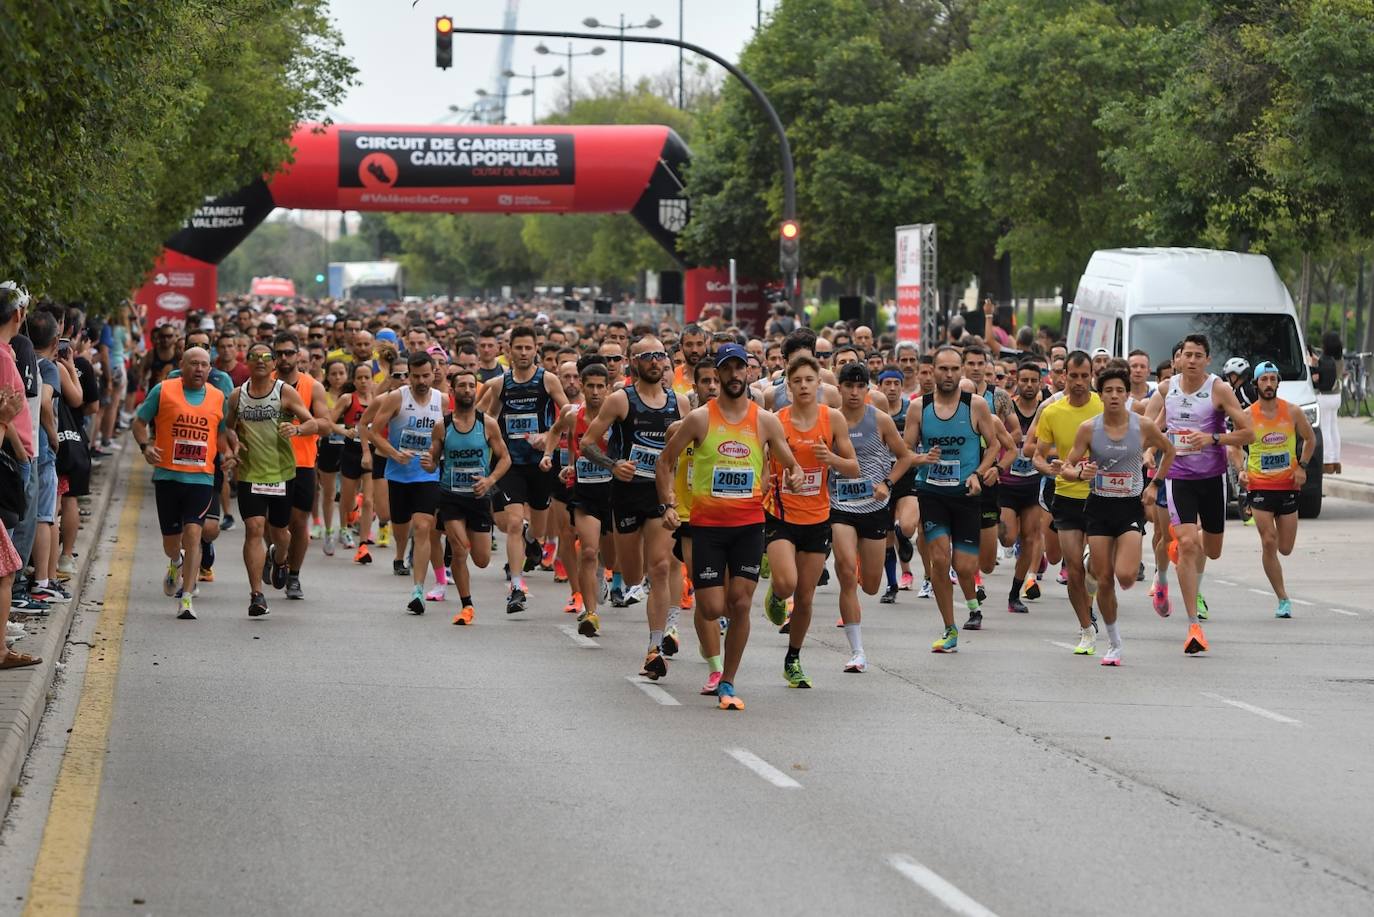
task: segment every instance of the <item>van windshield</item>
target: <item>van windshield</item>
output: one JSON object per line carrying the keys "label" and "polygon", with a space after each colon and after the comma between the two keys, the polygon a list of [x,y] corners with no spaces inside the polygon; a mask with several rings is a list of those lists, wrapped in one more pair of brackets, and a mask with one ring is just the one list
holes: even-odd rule
{"label": "van windshield", "polygon": [[1168,358],[1175,344],[1191,333],[1204,333],[1209,340],[1211,359],[1208,370],[1219,375],[1225,362],[1233,356],[1241,356],[1253,366],[1267,359],[1279,367],[1281,380],[1289,381],[1306,379],[1306,365],[1301,352],[1296,324],[1292,316],[1279,313],[1210,312],[1205,313],[1162,313],[1138,315],[1130,323],[1130,348],[1148,351],[1153,365]]}

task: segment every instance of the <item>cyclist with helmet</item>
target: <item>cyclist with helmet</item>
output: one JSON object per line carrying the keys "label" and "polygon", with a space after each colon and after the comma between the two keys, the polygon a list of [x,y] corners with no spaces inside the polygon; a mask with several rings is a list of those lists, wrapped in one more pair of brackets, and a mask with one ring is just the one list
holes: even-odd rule
{"label": "cyclist with helmet", "polygon": [[1223,367],[1223,377],[1232,387],[1243,409],[1247,409],[1259,399],[1255,384],[1251,375],[1251,368],[1249,362],[1243,357],[1235,356],[1227,360]]}

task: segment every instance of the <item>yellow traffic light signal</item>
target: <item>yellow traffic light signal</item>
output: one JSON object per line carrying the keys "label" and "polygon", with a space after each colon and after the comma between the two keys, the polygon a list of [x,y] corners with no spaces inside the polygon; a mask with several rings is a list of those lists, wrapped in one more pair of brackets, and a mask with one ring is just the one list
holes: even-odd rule
{"label": "yellow traffic light signal", "polygon": [[435,19],[436,39],[436,66],[442,69],[447,69],[451,67],[453,54],[452,50],[454,21],[451,16],[440,16]]}

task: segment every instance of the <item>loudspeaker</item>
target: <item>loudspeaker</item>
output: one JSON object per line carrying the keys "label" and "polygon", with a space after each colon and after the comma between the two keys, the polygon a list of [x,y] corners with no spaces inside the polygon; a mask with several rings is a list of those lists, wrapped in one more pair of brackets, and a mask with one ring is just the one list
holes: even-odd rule
{"label": "loudspeaker", "polygon": [[598,297],[595,301],[595,312],[599,314],[610,314],[612,311],[613,302],[610,298]]}
{"label": "loudspeaker", "polygon": [[861,319],[861,308],[862,300],[860,296],[845,295],[838,298],[839,308],[839,319],[849,323],[858,323]]}
{"label": "loudspeaker", "polygon": [[664,304],[680,305],[684,303],[683,288],[683,275],[681,271],[662,271],[659,276],[659,303]]}

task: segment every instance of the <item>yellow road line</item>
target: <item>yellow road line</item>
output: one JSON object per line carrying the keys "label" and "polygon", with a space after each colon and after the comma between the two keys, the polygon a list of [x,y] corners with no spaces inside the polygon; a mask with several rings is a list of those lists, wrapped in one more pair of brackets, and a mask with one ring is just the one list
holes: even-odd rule
{"label": "yellow road line", "polygon": [[25,915],[77,914],[80,907],[86,862],[96,814],[120,660],[135,552],[138,544],[137,525],[147,481],[142,468],[135,466],[131,471],[112,558],[103,609],[94,635],[81,697],[54,793],[28,896]]}

